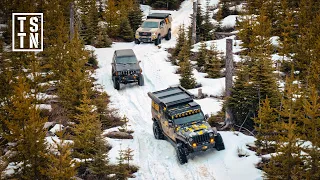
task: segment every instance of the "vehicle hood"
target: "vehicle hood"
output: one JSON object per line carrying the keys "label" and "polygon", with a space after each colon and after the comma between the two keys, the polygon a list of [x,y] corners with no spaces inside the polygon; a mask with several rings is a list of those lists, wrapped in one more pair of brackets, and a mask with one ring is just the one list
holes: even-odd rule
{"label": "vehicle hood", "polygon": [[198,123],[189,125],[181,126],[178,125],[176,129],[178,134],[179,134],[185,137],[191,137],[204,134],[207,133],[213,132],[213,131],[211,127],[208,123],[209,122],[203,121]]}
{"label": "vehicle hood", "polygon": [[140,70],[140,67],[138,63],[134,64],[117,64],[115,65],[116,71],[121,71],[136,70]]}
{"label": "vehicle hood", "polygon": [[137,29],[137,32],[152,32],[152,33],[157,31],[159,29],[157,28],[143,28],[141,27]]}

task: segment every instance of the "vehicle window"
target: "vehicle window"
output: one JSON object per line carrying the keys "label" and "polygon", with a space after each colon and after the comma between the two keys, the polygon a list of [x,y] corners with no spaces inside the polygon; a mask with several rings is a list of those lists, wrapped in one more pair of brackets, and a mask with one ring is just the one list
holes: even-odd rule
{"label": "vehicle window", "polygon": [[158,28],[158,22],[150,22],[146,21],[142,24],[142,28]]}
{"label": "vehicle window", "polygon": [[175,124],[180,125],[180,124],[191,123],[189,122],[204,120],[204,116],[203,113],[198,113],[196,114],[190,115],[188,116],[175,119],[174,120]]}
{"label": "vehicle window", "polygon": [[116,59],[116,63],[119,64],[124,64],[137,63],[137,60],[135,56],[124,56],[122,57],[117,57]]}

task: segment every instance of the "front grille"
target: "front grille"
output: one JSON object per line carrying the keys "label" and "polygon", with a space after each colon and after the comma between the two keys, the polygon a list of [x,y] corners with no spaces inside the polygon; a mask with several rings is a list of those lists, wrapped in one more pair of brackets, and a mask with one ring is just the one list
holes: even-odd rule
{"label": "front grille", "polygon": [[132,75],[136,74],[136,71],[135,70],[132,70],[128,71],[123,71],[119,74],[122,75]]}
{"label": "front grille", "polygon": [[195,143],[209,142],[210,139],[209,134],[210,133],[205,133],[207,134],[204,134],[196,136],[193,137]]}
{"label": "front grille", "polygon": [[139,35],[142,36],[151,36],[151,32],[139,32]]}

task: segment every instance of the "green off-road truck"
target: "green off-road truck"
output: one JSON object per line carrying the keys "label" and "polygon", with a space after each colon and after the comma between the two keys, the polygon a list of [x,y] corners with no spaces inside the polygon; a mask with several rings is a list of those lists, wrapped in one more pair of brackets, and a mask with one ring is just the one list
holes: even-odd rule
{"label": "green off-road truck", "polygon": [[135,36],[135,42],[136,44],[140,44],[140,42],[154,42],[155,45],[161,44],[162,37],[163,38],[167,39],[165,40],[170,40],[171,38],[171,25],[172,19],[171,14],[167,13],[154,13],[149,15],[148,14],[147,18],[142,24],[136,31]]}
{"label": "green off-road truck", "polygon": [[130,83],[134,83],[138,82],[139,87],[144,85],[144,78],[143,76],[141,67],[139,65],[140,61],[138,61],[132,49],[123,49],[121,50],[115,50],[112,61],[112,69],[111,71],[113,84],[115,89],[119,90],[120,88],[120,83],[126,84]]}
{"label": "green off-road truck", "polygon": [[193,101],[193,95],[179,85],[178,87],[172,87],[162,90],[154,92],[149,92],[148,96],[152,99],[151,108],[153,124],[153,131],[155,139],[166,139],[175,146],[178,159],[181,164],[187,163],[189,154],[208,150],[209,149],[215,148],[219,151],[225,149],[222,137],[217,131],[216,128],[212,128],[207,121],[208,116],[203,114],[200,105]]}

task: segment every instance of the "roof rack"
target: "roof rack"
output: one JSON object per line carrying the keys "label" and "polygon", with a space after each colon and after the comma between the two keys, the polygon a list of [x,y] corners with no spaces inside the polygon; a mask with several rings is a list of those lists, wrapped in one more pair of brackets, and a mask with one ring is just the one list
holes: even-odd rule
{"label": "roof rack", "polygon": [[189,103],[193,101],[194,95],[187,91],[187,90],[180,86],[176,87],[170,87],[166,89],[154,92],[149,92],[148,95],[150,98],[158,104],[161,104],[168,108],[168,107],[176,105],[185,103]]}
{"label": "roof rack", "polygon": [[153,13],[149,15],[148,14],[147,19],[164,19],[171,15],[170,13]]}

